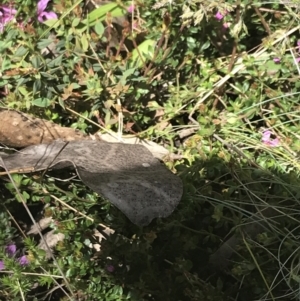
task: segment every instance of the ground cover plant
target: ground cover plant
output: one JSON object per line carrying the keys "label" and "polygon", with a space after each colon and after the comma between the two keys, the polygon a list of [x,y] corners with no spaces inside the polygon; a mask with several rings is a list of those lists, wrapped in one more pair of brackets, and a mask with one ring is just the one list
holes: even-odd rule
{"label": "ground cover plant", "polygon": [[[291,300],[299,298],[299,149],[299,120],[300,4],[296,0],[252,1],[169,0],[105,1],[64,0],[18,1],[1,1],[0,8],[0,103],[2,110],[14,109],[90,134],[112,131],[119,135],[135,136],[153,141],[169,150],[173,155],[165,159],[165,164],[183,180],[184,194],[178,207],[170,217],[153,221],[149,226],[141,228],[134,225],[116,208],[87,187],[70,170],[0,176],[0,300],[264,300]],[[51,253],[38,233],[56,233]],[[45,228],[32,230],[32,219],[50,221]],[[94,233],[109,230],[100,244]]]}

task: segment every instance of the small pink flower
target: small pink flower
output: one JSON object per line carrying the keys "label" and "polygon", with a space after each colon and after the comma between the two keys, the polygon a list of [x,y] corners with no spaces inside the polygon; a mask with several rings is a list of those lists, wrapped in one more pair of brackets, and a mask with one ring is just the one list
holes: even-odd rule
{"label": "small pink flower", "polygon": [[300,61],[300,57],[298,57],[297,59],[296,57],[296,62],[299,63]]}
{"label": "small pink flower", "polygon": [[5,249],[5,250],[8,255],[13,256],[16,252],[16,245],[12,244],[10,245],[8,245]]}
{"label": "small pink flower", "polygon": [[40,0],[37,5],[37,7],[38,21],[42,23],[47,20],[52,19],[56,19],[58,18],[56,14],[53,12],[47,12],[45,11],[47,7],[48,3],[51,0]]}
{"label": "small pink flower", "polygon": [[218,11],[215,16],[216,19],[220,21],[221,20],[225,17]]}
{"label": "small pink flower", "polygon": [[14,19],[17,12],[15,9],[5,5],[0,5],[0,32],[3,32],[5,25]]}
{"label": "small pink flower", "polygon": [[24,255],[18,259],[19,262],[21,266],[28,265],[29,264],[29,260],[27,259],[26,255]]}
{"label": "small pink flower", "polygon": [[223,28],[225,28],[225,29],[229,28],[230,24],[231,23],[225,23],[227,22],[223,23]]}
{"label": "small pink flower", "polygon": [[276,63],[280,63],[281,59],[277,57],[272,60]]}
{"label": "small pink flower", "polygon": [[17,10],[16,10],[11,7],[9,7],[5,5],[2,5],[0,6],[3,13],[1,13],[1,14],[5,13],[3,14],[11,15],[15,15],[17,12]]}
{"label": "small pink flower", "polygon": [[279,146],[280,143],[278,138],[277,137],[273,139],[271,139],[271,133],[272,135],[271,131],[267,130],[263,132],[262,141],[265,145],[272,147],[276,147]]}
{"label": "small pink flower", "polygon": [[[10,244],[5,247],[5,252],[11,257],[16,254],[17,249],[15,244]],[[16,260],[21,266],[28,265],[29,263],[29,261],[26,255],[24,255],[19,258],[16,259]],[[0,271],[4,269],[5,267],[4,261],[0,260]]]}
{"label": "small pink flower", "polygon": [[127,9],[128,12],[132,14],[134,11],[134,6],[132,3]]}

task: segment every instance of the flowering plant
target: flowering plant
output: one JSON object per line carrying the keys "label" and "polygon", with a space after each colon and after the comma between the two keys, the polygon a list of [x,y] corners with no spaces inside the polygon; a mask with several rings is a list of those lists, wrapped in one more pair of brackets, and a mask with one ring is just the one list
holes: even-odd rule
{"label": "flowering plant", "polygon": [[[3,32],[5,26],[10,22],[14,21],[17,14],[17,10],[14,8],[10,6],[6,5],[0,5],[0,32]],[[50,0],[40,0],[37,4],[37,17],[38,21],[42,23],[47,20],[52,19],[56,19],[58,18],[56,14],[57,13],[46,11],[46,9]],[[18,24],[21,25],[23,24]]]}
{"label": "flowering plant", "polygon": [[[5,253],[10,257],[14,257],[17,251],[16,245],[14,244],[9,244],[11,245],[7,245],[5,249]],[[17,260],[21,266],[25,266],[29,264],[29,261],[26,255],[20,256],[22,257],[17,258]],[[0,270],[1,270],[5,269],[5,265],[3,260],[0,260]]]}

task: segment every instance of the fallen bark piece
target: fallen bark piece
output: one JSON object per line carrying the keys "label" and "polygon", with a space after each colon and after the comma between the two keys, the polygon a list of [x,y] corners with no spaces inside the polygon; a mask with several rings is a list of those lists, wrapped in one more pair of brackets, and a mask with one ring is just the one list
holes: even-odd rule
{"label": "fallen bark piece", "polygon": [[56,141],[50,144],[42,144],[31,146],[11,155],[4,155],[0,161],[0,166],[6,169],[11,173],[21,173],[45,170],[51,168],[59,169],[71,166],[75,167],[78,175],[86,185],[109,200],[113,204],[117,207],[135,224],[139,226],[144,226],[149,224],[154,218],[161,217],[166,217],[170,215],[179,203],[183,192],[183,187],[180,178],[167,169],[165,165],[152,156],[151,152],[142,145],[136,144],[110,143],[103,141],[95,141],[88,140],[84,141],[74,141],[67,143],[60,141]]}
{"label": "fallen bark piece", "polygon": [[43,143],[50,143],[55,140],[60,139],[66,141],[85,140],[90,138],[84,133],[74,129],[61,126],[49,121],[33,117],[29,115],[12,110],[2,110],[0,113],[0,143],[12,147],[16,147],[20,148]]}
{"label": "fallen bark piece", "polygon": [[[120,142],[117,138],[117,133],[109,133],[103,134],[99,133],[90,136],[78,130],[61,126],[49,121],[31,116],[27,114],[13,110],[0,110],[0,143],[1,143],[9,147],[23,148],[28,146],[52,142],[59,139],[65,141],[92,140],[102,140],[116,143]],[[167,158],[173,160],[182,158],[182,156],[170,153],[166,148],[152,141],[141,139],[137,137],[132,137],[130,134],[130,137],[122,136],[122,142],[128,144],[143,144],[153,155],[153,156],[161,160]]]}

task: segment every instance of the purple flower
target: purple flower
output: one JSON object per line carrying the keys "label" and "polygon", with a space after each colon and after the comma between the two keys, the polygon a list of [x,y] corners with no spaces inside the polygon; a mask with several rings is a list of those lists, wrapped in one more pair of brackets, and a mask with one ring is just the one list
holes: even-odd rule
{"label": "purple flower", "polygon": [[[12,256],[16,253],[17,249],[15,244],[10,244],[5,247],[5,252],[9,255],[7,256]],[[19,258],[16,259],[18,263],[22,266],[30,264],[29,263],[29,261],[26,255],[24,255]],[[0,271],[4,269],[5,267],[4,261],[0,260]]]}
{"label": "purple flower", "polygon": [[5,250],[8,255],[13,256],[16,252],[16,245],[12,244],[7,246],[6,246]]}
{"label": "purple flower", "polygon": [[220,21],[221,20],[224,18],[224,15],[223,15],[218,11],[215,16],[216,19]]}
{"label": "purple flower", "polygon": [[272,60],[276,63],[280,63],[281,59],[277,57]]}
{"label": "purple flower", "polygon": [[128,12],[132,14],[134,10],[134,6],[132,3],[127,9]]}
{"label": "purple flower", "polygon": [[300,61],[300,57],[298,57],[297,59],[296,57],[296,62],[299,63]]}
{"label": "purple flower", "polygon": [[0,32],[3,32],[3,30],[6,24],[13,20],[17,12],[16,10],[8,6],[4,5],[0,5]]}
{"label": "purple flower", "polygon": [[38,21],[42,23],[47,20],[52,19],[56,19],[58,18],[56,14],[53,12],[46,12],[45,9],[47,8],[48,2],[51,0],[40,0],[37,5],[37,7]]}
{"label": "purple flower", "polygon": [[111,273],[112,273],[116,270],[115,269],[113,265],[107,265],[106,268],[107,271]]}
{"label": "purple flower", "polygon": [[14,16],[17,12],[17,10],[16,10],[11,7],[5,5],[1,5],[0,7],[1,13],[1,15],[5,15],[8,19],[9,16]]}
{"label": "purple flower", "polygon": [[28,265],[29,263],[29,261],[27,257],[25,256],[27,255],[24,255],[18,259],[19,262],[21,266]]}
{"label": "purple flower", "polygon": [[278,138],[276,137],[275,139],[271,139],[271,133],[272,135],[271,131],[267,130],[263,132],[262,141],[265,145],[272,147],[276,147],[279,146],[279,142],[280,143]]}
{"label": "purple flower", "polygon": [[230,24],[230,23],[225,22],[224,24],[223,22],[223,28],[225,29],[229,28]]}

